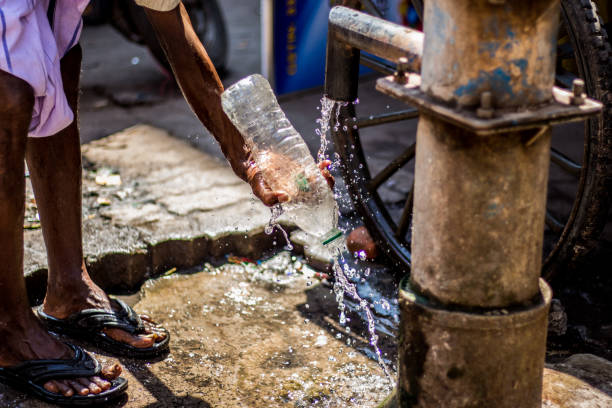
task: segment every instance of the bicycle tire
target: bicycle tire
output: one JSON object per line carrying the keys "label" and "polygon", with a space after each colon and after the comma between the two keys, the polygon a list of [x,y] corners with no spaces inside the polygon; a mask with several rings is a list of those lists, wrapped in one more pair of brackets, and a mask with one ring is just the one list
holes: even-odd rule
{"label": "bicycle tire", "polygon": [[609,190],[612,185],[612,50],[595,3],[590,0],[561,0],[562,16],[573,44],[580,77],[584,79],[587,93],[591,97],[602,102],[604,107],[601,115],[588,121],[585,127],[585,138],[582,168],[578,185],[578,192],[572,209],[563,231],[556,244],[543,261],[542,276],[549,280],[553,278],[556,272],[568,266],[572,266],[584,259],[596,245],[606,222],[610,204],[610,195]]}

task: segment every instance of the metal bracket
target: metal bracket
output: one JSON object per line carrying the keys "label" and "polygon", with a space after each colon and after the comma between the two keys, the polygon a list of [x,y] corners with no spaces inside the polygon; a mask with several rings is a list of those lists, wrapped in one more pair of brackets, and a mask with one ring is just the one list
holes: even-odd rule
{"label": "metal bracket", "polygon": [[470,109],[466,107],[453,106],[440,101],[426,94],[420,90],[421,77],[416,74],[409,74],[405,84],[398,84],[392,75],[377,80],[376,89],[387,95],[416,107],[418,110],[434,116],[480,135],[488,135],[535,128],[560,123],[584,120],[586,117],[598,114],[602,109],[603,105],[599,102],[589,98],[584,98],[584,102],[579,105],[572,104],[574,92],[553,86],[553,100],[545,105],[529,107],[522,109],[496,109],[490,117],[478,117],[477,109]]}

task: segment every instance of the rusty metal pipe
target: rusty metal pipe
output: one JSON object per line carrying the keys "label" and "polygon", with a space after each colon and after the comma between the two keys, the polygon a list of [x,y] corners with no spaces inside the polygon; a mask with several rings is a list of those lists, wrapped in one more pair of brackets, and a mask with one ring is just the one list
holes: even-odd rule
{"label": "rusty metal pipe", "polygon": [[422,33],[343,6],[336,6],[331,11],[329,17],[329,26],[327,56],[326,85],[325,94],[329,97],[336,100],[353,101],[356,97],[356,91],[347,94],[344,86],[337,86],[338,82],[346,81],[346,74],[352,77],[355,73],[346,71],[358,66],[357,62],[346,65],[348,60],[358,59],[361,50],[391,61],[396,61],[401,57],[406,57],[408,61],[408,69],[414,72],[420,71],[424,37]]}
{"label": "rusty metal pipe", "polygon": [[395,61],[401,57],[406,57],[409,61],[409,69],[413,72],[419,72],[421,67],[421,59],[423,52],[424,33],[345,7],[337,6],[332,9],[329,16],[329,27],[334,39],[382,58]]}
{"label": "rusty metal pipe", "polygon": [[399,370],[398,391],[391,403],[387,403],[384,408],[441,408],[495,407],[500,408],[541,408],[542,378],[546,348],[546,326],[552,291],[544,281],[540,280],[541,294],[534,303],[525,307],[510,308],[486,314],[442,307],[421,296],[404,280],[401,286],[399,300],[401,313],[400,336],[403,345],[399,351]]}
{"label": "rusty metal pipe", "polygon": [[425,2],[424,19],[424,31],[427,42],[423,52],[422,80],[421,89],[428,94],[444,102],[473,107],[480,105],[482,92],[491,92],[493,107],[526,107],[548,102],[552,97],[556,61],[557,35],[560,9],[558,0],[513,0],[498,4],[488,0],[437,0]]}
{"label": "rusty metal pipe", "polygon": [[421,67],[421,58],[423,51],[424,34],[418,31],[342,6],[337,6],[332,9],[329,16],[329,29],[334,41],[339,41],[345,44],[388,60],[395,61],[402,56],[408,58],[410,71],[419,72]]}
{"label": "rusty metal pipe", "polygon": [[415,195],[412,244],[413,266],[411,276],[412,284],[423,293],[443,304],[468,307],[495,308],[527,303],[539,293],[538,280],[540,276],[551,132],[549,127],[530,144],[532,137],[542,131],[538,129],[513,132],[488,137],[479,135],[439,120],[427,114],[421,114],[418,127],[415,172]]}

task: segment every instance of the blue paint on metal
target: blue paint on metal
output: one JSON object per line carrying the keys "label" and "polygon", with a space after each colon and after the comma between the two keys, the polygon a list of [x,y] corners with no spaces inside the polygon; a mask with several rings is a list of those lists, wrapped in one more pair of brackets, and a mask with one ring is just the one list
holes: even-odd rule
{"label": "blue paint on metal", "polygon": [[528,66],[528,61],[524,58],[520,58],[522,59],[515,59],[510,62],[520,68],[521,72],[521,75],[525,75],[527,66]]}
{"label": "blue paint on metal", "polygon": [[486,53],[488,53],[491,58],[494,58],[496,53],[500,47],[502,43],[494,41],[490,41],[492,42],[480,42],[479,45],[479,51],[477,51],[481,54]]}
{"label": "blue paint on metal", "polygon": [[496,94],[507,94],[513,96],[514,94],[514,90],[511,83],[512,78],[503,68],[498,68],[490,72],[480,71],[478,77],[469,81],[466,85],[461,86],[455,90],[454,94],[458,97],[475,94],[477,92],[481,91],[485,86]]}

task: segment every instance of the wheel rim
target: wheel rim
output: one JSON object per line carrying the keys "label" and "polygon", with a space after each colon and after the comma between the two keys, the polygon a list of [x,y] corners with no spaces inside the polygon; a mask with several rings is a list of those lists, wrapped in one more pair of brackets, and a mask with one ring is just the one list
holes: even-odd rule
{"label": "wheel rim", "polygon": [[[380,247],[387,252],[393,264],[403,273],[409,270],[411,261],[410,242],[411,209],[413,189],[407,194],[401,215],[396,222],[389,212],[386,205],[377,190],[387,179],[384,170],[373,177],[370,172],[367,156],[363,149],[359,130],[350,128],[346,131],[339,130],[344,126],[339,126],[338,130],[332,132],[337,151],[342,158],[342,170],[351,196],[358,212]],[[555,271],[552,265],[553,261],[564,247],[584,194],[585,176],[589,155],[589,144],[583,141],[584,150],[581,164],[559,149],[551,149],[551,166],[556,166],[577,178],[577,191],[568,215],[564,216],[555,215],[547,209],[546,226],[549,241],[554,241],[548,247],[543,255],[543,267],[544,277],[551,278]],[[580,77],[585,79],[588,95],[594,95],[588,70],[583,65],[585,60],[581,54],[580,47],[576,47],[577,40],[573,31],[566,28],[565,32],[568,37],[568,41],[558,46],[558,64],[561,68],[565,59],[572,59],[577,67],[578,75],[568,70],[559,70],[556,80],[559,85],[570,89],[573,79]],[[386,75],[393,71],[392,66],[363,56],[361,63]],[[339,120],[341,124],[348,123],[356,116],[354,104],[340,109]],[[392,116],[388,114],[379,117],[369,117],[358,120],[360,127],[378,124],[381,119],[385,123],[391,123],[384,116]],[[412,155],[409,160],[404,160],[408,152],[404,151],[395,158],[403,165],[399,167],[414,166]],[[584,139],[589,137],[591,122],[584,126]],[[406,110],[398,114],[398,118],[403,114],[411,118],[410,111]],[[569,23],[564,20],[564,26],[569,28]],[[392,166],[393,159],[387,167]]]}

